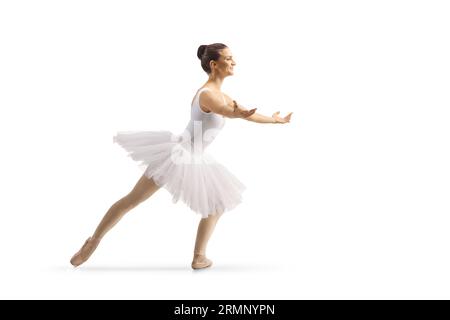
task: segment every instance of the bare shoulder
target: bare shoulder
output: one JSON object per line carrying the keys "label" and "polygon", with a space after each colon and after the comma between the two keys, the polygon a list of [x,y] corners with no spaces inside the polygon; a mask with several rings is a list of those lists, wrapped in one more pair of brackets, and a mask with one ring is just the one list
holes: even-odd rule
{"label": "bare shoulder", "polygon": [[199,98],[199,103],[200,107],[203,111],[208,112],[216,110],[218,108],[223,105],[223,103],[222,92],[210,89],[209,90],[205,90],[200,93]]}
{"label": "bare shoulder", "polygon": [[223,94],[223,95],[227,104],[231,104],[233,102],[233,98],[224,93]]}

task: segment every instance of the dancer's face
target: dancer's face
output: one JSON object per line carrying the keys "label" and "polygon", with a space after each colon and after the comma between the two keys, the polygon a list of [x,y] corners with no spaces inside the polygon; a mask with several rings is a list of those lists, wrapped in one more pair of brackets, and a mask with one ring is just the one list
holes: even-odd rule
{"label": "dancer's face", "polygon": [[236,64],[233,58],[232,52],[229,48],[225,48],[220,51],[220,56],[218,60],[216,61],[211,61],[212,65],[211,66],[211,70],[214,70],[215,73],[223,77],[229,76],[234,74],[234,67]]}

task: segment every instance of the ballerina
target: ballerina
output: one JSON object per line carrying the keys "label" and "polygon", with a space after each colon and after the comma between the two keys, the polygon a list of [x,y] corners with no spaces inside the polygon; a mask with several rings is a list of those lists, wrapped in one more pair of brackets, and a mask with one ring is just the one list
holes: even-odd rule
{"label": "ballerina", "polygon": [[192,210],[202,216],[198,226],[191,266],[194,269],[202,269],[212,266],[212,261],[206,257],[206,248],[218,220],[224,212],[232,209],[242,202],[242,194],[246,186],[224,166],[205,151],[224,126],[226,118],[238,118],[259,123],[285,124],[290,122],[292,111],[284,117],[279,116],[279,111],[273,113],[271,117],[256,113],[257,108],[247,109],[225,94],[221,92],[221,85],[226,77],[234,74],[233,69],[236,64],[229,48],[221,43],[199,46],[197,53],[203,69],[208,75],[208,79],[197,92],[191,104],[191,119],[182,134],[175,134],[169,131],[120,131],[113,138],[113,142],[117,143],[127,151],[129,156],[146,169],[131,191],[112,205],[103,217],[92,236],[87,239],[79,251],[71,258],[70,263],[76,267],[87,261],[93,253],[106,233],[128,212],[150,197],[162,186],[170,192],[174,203],[181,199]]}

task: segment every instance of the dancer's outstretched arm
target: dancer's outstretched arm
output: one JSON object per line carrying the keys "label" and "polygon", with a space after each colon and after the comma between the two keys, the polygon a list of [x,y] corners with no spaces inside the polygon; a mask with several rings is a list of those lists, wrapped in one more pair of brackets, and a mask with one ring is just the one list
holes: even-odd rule
{"label": "dancer's outstretched arm", "polygon": [[[293,112],[290,112],[287,116],[283,117],[279,116],[280,111],[276,111],[271,117],[267,116],[261,114],[256,112],[248,117],[244,118],[246,120],[258,123],[286,123],[290,122],[291,114],[292,116]],[[243,106],[239,104],[234,100],[233,101],[234,107],[242,110],[246,110]]]}
{"label": "dancer's outstretched arm", "polygon": [[202,93],[200,98],[201,102],[200,104],[205,107],[209,110],[217,114],[219,114],[229,118],[247,118],[254,114],[257,108],[249,110],[239,108],[235,103],[224,103],[224,101],[208,91]]}
{"label": "dancer's outstretched arm", "polygon": [[201,105],[206,107],[209,110],[215,113],[225,116],[229,118],[241,118],[246,120],[255,122],[260,123],[288,123],[293,112],[284,117],[279,117],[279,111],[275,112],[271,117],[265,116],[256,112],[257,108],[255,108],[248,110],[242,106],[238,104],[234,99],[229,103],[225,103],[215,95],[209,92],[204,92],[201,97]]}

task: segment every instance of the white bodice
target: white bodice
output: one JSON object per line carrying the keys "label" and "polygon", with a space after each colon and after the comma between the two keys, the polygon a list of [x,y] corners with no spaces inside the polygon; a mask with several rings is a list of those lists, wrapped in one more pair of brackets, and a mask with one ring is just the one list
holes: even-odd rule
{"label": "white bodice", "polygon": [[[210,90],[209,88],[203,87],[197,93],[191,107],[191,118],[183,133],[185,140],[190,141],[192,148],[197,151],[202,151],[212,142],[222,129],[225,123],[225,117],[211,111],[207,113],[200,108],[199,100],[201,92],[205,90]],[[224,105],[226,102],[225,97],[223,96]]]}

